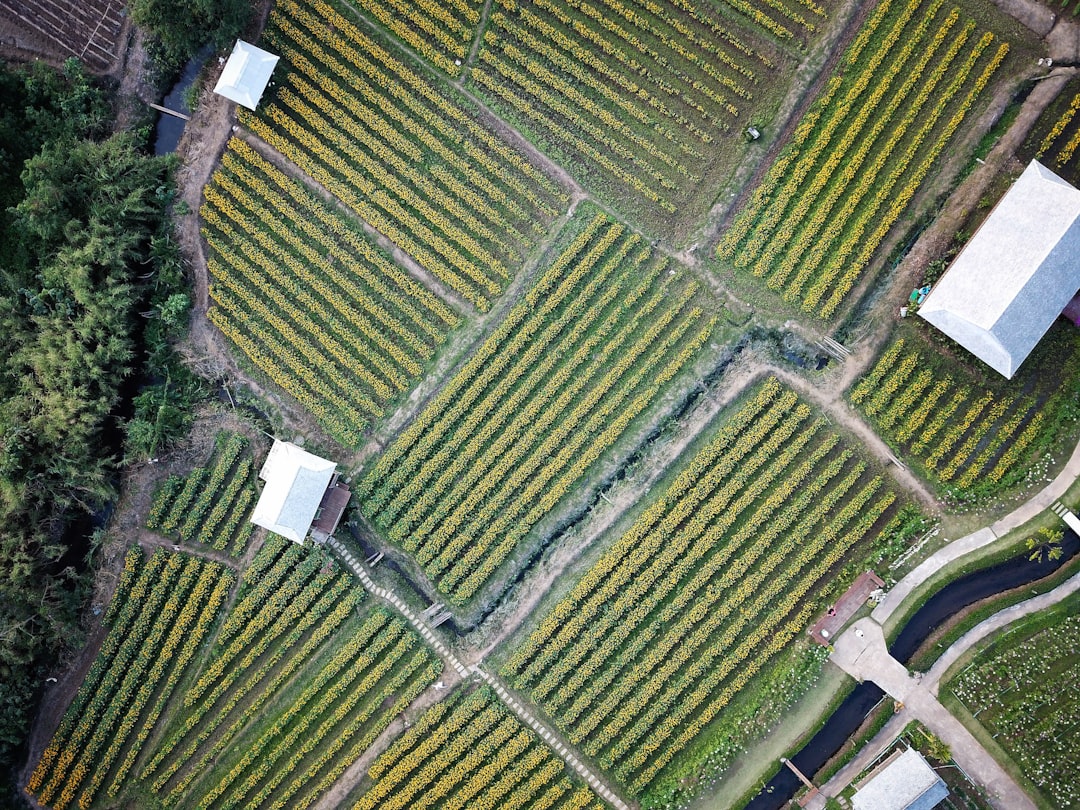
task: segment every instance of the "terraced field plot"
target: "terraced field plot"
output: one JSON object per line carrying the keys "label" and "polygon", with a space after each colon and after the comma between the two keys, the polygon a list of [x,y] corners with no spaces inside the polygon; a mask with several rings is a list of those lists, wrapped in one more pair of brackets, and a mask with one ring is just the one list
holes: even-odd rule
{"label": "terraced field plot", "polygon": [[233,138],[207,191],[201,213],[210,254],[211,296],[216,305],[209,312],[210,319],[258,367],[308,408],[341,443],[355,446],[370,421],[384,415],[386,406],[412,388],[450,330],[461,321],[458,313],[394,263],[365,236],[357,223],[312,195],[309,190],[261,157],[244,141]]}
{"label": "terraced field plot", "polygon": [[641,236],[583,206],[560,251],[533,286],[453,378],[369,469],[357,491],[364,514],[415,558],[449,601],[460,606],[471,599],[544,516],[557,506],[640,415],[645,414],[671,382],[692,361],[711,335],[715,321],[705,314],[702,293],[684,270],[656,253]]}
{"label": "terraced field plot", "polygon": [[[570,740],[621,782],[630,794],[658,807],[709,758],[731,755],[745,742],[745,727],[728,719],[738,715],[741,700],[793,699],[791,693],[761,685],[800,665],[775,666],[781,655],[815,656],[796,641],[808,623],[853,577],[877,540],[895,529],[897,497],[810,407],[772,378],[720,426],[707,445],[687,461],[667,488],[546,616],[506,663],[503,672],[541,706]],[[707,732],[710,743],[695,745]]]}
{"label": "terraced field plot", "polygon": [[703,215],[744,149],[740,132],[790,78],[795,61],[775,40],[806,39],[826,23],[827,9],[812,0],[737,0],[716,4],[666,0],[496,0],[469,82],[502,114],[564,165],[581,183],[655,234],[669,236],[672,223],[685,225]]}
{"label": "terraced field plot", "polygon": [[486,685],[466,695],[459,692],[431,708],[374,763],[368,772],[373,783],[365,788],[352,810],[402,810],[413,807],[438,807],[442,810],[465,810],[469,808],[498,808],[502,810],[601,810],[607,806],[586,786],[574,783],[566,771],[566,766],[534,732],[524,727]]}
{"label": "terraced field plot", "polygon": [[276,71],[278,87],[265,97],[257,114],[242,113],[240,122],[279,151],[466,300],[483,311],[500,295],[524,258],[569,201],[566,192],[507,143],[474,112],[463,96],[393,53],[325,0],[283,0],[275,4],[261,42],[286,62]]}
{"label": "terraced field plot", "polygon": [[1009,53],[1009,45],[943,0],[882,0],[849,47],[840,64],[782,152],[720,240],[717,251],[720,260],[752,275],[792,304],[826,319],[833,317],[869,268],[882,241],[905,212],[946,149],[960,136],[962,123],[986,101],[990,86]]}
{"label": "terraced field plot", "polygon": [[1080,337],[1064,322],[1049,332],[1011,381],[991,377],[981,365],[972,372],[955,363],[948,372],[937,359],[939,349],[916,332],[892,342],[868,374],[851,389],[850,398],[904,456],[921,466],[928,477],[957,499],[978,498],[1007,489],[1033,473],[1076,407],[1070,403],[1080,376]]}

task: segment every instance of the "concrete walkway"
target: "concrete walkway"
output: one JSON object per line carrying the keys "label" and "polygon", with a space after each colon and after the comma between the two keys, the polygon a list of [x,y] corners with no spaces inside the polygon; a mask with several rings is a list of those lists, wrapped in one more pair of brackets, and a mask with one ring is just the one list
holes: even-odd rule
{"label": "concrete walkway", "polygon": [[1052,606],[1080,590],[1080,572],[1051,591],[1034,597],[1003,609],[977,625],[950,646],[937,660],[923,678],[922,685],[931,690],[936,696],[939,692],[940,682],[949,668],[966,652],[976,644],[993,633],[1006,627],[1022,618]]}
{"label": "concrete walkway", "polygon": [[588,768],[580,760],[571,749],[562,742],[553,731],[542,724],[514,697],[506,689],[498,679],[484,671],[478,666],[473,666],[473,670],[481,679],[492,687],[500,698],[518,717],[526,725],[533,729],[595,792],[619,810],[630,810],[629,806],[616,795]]}
{"label": "concrete walkway", "polygon": [[[881,674],[892,686],[906,696],[904,708],[893,716],[876,736],[863,746],[854,759],[842,768],[824,785],[820,786],[819,800],[813,800],[806,806],[812,810],[823,810],[826,798],[838,796],[851,782],[886,750],[912,719],[920,719],[917,713],[925,708],[918,699],[911,701],[912,691],[925,690],[935,697],[939,692],[941,680],[952,665],[966,652],[982,640],[1022,618],[1052,606],[1080,590],[1080,574],[1077,574],[1053,590],[1004,609],[980,623],[951,645],[919,682],[901,675],[897,667],[902,667],[890,657]],[[864,634],[863,644],[855,633],[843,642],[845,660],[850,660],[851,668],[875,681],[876,668],[872,661],[873,657],[882,655],[883,639],[880,648],[876,640],[880,627],[870,620],[869,624],[856,624]],[[942,714],[947,714],[945,708],[936,703]],[[946,738],[935,730],[939,737]]]}
{"label": "concrete walkway", "polygon": [[911,593],[947,564],[979,548],[989,544],[1050,508],[1080,476],[1080,443],[1054,480],[1022,505],[989,526],[953,541],[925,560],[899,582],[893,586],[874,610],[871,617],[878,623],[883,626]]}
{"label": "concrete walkway", "polygon": [[917,719],[950,747],[955,762],[978,784],[986,790],[991,805],[1002,810],[1036,810],[1036,805],[1012,778],[957,719],[940,704],[928,685],[910,677],[905,667],[889,655],[881,626],[868,617],[860,620],[837,639],[831,660],[858,680],[872,680],[893,698],[903,704],[909,719]]}
{"label": "concrete walkway", "polygon": [[366,590],[389,603],[401,613],[417,630],[427,643],[431,645],[445,662],[463,678],[468,677],[469,671],[439,638],[435,636],[431,628],[418,616],[393,592],[376,585],[358,559],[341,543],[331,536],[327,543],[338,555],[360,580]]}

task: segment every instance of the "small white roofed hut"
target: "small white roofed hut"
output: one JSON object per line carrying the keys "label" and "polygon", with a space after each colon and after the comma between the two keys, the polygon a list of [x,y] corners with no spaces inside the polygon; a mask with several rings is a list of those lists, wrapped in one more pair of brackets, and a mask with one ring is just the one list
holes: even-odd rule
{"label": "small white roofed hut", "polygon": [[317,518],[326,495],[337,488],[336,464],[306,451],[292,443],[275,440],[259,474],[265,485],[251,517],[253,523],[298,543],[303,543]]}
{"label": "small white roofed hut", "polygon": [[238,39],[215,87],[214,92],[250,109],[255,110],[275,67],[279,57],[242,40]]}
{"label": "small white roofed hut", "polygon": [[899,755],[893,754],[866,779],[857,788],[851,800],[853,810],[931,810],[949,796],[949,790],[943,781],[916,749],[908,749]]}
{"label": "small white roofed hut", "polygon": [[1010,379],[1080,288],[1080,191],[1045,167],[1033,160],[974,234],[919,308],[918,314],[999,373]]}

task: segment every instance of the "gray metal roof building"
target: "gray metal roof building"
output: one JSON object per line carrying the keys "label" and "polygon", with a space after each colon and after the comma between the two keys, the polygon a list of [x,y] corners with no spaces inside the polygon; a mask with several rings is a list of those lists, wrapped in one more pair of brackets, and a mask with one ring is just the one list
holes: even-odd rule
{"label": "gray metal roof building", "polygon": [[852,810],[931,810],[948,796],[949,789],[916,749],[909,749],[900,754],[891,756],[857,789],[852,798]]}
{"label": "gray metal roof building", "polygon": [[297,543],[303,543],[317,515],[324,495],[335,480],[336,464],[314,455],[291,443],[275,440],[258,477],[266,482],[250,521]]}
{"label": "gray metal roof building", "polygon": [[922,304],[918,314],[1006,378],[1011,378],[1080,287],[1080,191],[1037,162],[1033,160],[976,232]]}
{"label": "gray metal roof building", "polygon": [[242,40],[238,39],[215,87],[214,92],[250,109],[255,110],[276,65],[279,57]]}

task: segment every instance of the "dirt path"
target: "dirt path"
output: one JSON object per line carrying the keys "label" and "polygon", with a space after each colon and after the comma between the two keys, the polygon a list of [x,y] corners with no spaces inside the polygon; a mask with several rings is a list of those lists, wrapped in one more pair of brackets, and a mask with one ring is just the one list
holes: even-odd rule
{"label": "dirt path", "polygon": [[936,513],[941,507],[940,502],[925,483],[908,469],[892,462],[892,450],[854,410],[847,402],[844,396],[845,388],[835,385],[814,385],[801,376],[786,369],[772,367],[767,370],[820,408],[826,416],[838,423],[844,430],[855,435],[861,444],[882,464],[898,486],[918,501],[926,509]]}
{"label": "dirt path", "polygon": [[159,548],[164,548],[217,563],[234,571],[239,570],[239,559],[230,556],[225,552],[220,551],[204,546],[187,543],[157,534],[148,530],[143,530],[136,541],[150,553]]}

